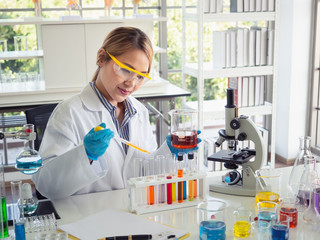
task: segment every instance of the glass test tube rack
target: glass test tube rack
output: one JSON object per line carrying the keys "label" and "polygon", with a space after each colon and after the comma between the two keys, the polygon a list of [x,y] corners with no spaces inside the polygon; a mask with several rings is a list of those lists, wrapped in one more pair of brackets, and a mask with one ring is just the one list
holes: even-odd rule
{"label": "glass test tube rack", "polygon": [[[155,175],[143,177],[130,178],[128,181],[129,189],[130,211],[137,214],[141,214],[160,211],[170,210],[184,207],[197,206],[201,202],[205,201],[208,190],[206,183],[206,173],[204,172],[198,171],[191,174],[186,174],[182,177],[168,175],[172,178],[163,177],[159,177],[159,175]],[[179,202],[178,199],[178,184],[181,183],[180,187],[184,181],[185,183],[186,198]],[[193,197],[190,199],[190,187],[189,183],[193,180]],[[167,190],[171,183],[171,190],[172,198],[168,199]],[[150,193],[155,194],[151,198],[155,200],[150,203]],[[147,182],[144,178],[150,178]],[[151,187],[154,191],[149,191]],[[164,192],[161,188],[164,187]],[[194,192],[194,186],[196,190]]]}

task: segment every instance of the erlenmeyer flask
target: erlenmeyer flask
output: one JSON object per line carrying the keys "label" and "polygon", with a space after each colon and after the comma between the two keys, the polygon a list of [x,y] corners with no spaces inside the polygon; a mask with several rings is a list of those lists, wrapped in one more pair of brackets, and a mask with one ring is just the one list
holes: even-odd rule
{"label": "erlenmeyer flask", "polygon": [[[24,150],[17,156],[16,161],[16,166],[14,167],[20,171],[25,174],[33,174],[37,172],[42,166],[42,159],[38,152],[34,149],[34,144],[33,140],[28,139],[24,139]],[[34,131],[34,125],[32,124],[26,124],[25,123],[24,128],[25,133],[33,133]]]}
{"label": "erlenmeyer flask", "polygon": [[296,159],[289,178],[289,189],[290,193],[294,196],[297,196],[299,188],[301,177],[304,170],[304,156],[309,155],[311,155],[311,137],[305,136],[307,137],[301,137],[299,138],[300,144],[299,149],[300,149]]}
{"label": "erlenmeyer flask", "polygon": [[317,183],[313,184],[312,185],[309,195],[310,193],[310,200],[308,208],[304,211],[303,216],[304,221],[309,224],[318,225],[320,225],[320,221],[319,206],[319,195],[320,185]]}
{"label": "erlenmeyer flask", "polygon": [[298,211],[302,211],[308,208],[310,199],[310,193],[313,189],[313,184],[317,184],[319,180],[318,175],[316,169],[316,158],[312,155],[306,155],[304,158],[304,170],[301,177],[297,195],[296,197],[297,199]]}

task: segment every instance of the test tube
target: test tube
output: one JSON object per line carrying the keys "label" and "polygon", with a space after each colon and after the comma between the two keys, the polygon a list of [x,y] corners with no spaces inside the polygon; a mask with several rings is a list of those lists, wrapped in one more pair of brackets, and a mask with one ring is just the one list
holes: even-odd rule
{"label": "test tube", "polygon": [[[143,169],[144,171],[143,164],[144,163],[142,158],[135,158],[134,161],[134,177],[136,181],[142,181],[143,179],[144,174]],[[138,205],[143,206],[146,204],[145,198],[146,194],[146,189],[144,188],[136,188],[136,193]]]}
{"label": "test tube", "polygon": [[[183,155],[182,153],[178,153],[177,160],[177,168],[178,178],[182,178],[183,176],[183,169],[184,165],[183,160],[184,160]],[[178,183],[178,203],[182,203],[183,201],[183,181],[179,182]]]}
{"label": "test tube", "polygon": [[[188,172],[191,177],[193,175],[194,161],[194,154],[193,152],[189,152],[188,155]],[[194,182],[193,180],[189,180],[188,183],[188,199],[189,201],[193,201],[194,197]]]}
{"label": "test tube", "polygon": [[[195,179],[193,180],[194,184],[194,189],[193,187],[194,194],[194,198],[197,198],[197,186],[198,182],[197,179]],[[198,161],[196,153],[194,156],[194,160],[193,160],[194,162],[194,164],[195,168],[194,166],[195,171],[193,172],[198,172]]]}
{"label": "test tube", "polygon": [[[165,180],[165,157],[162,155],[158,155],[157,157],[156,155],[155,163],[157,166],[158,170],[157,175],[158,173],[157,178],[159,180]],[[165,202],[165,184],[160,184],[157,186],[157,190],[158,202],[160,204],[164,204]]]}
{"label": "test tube", "polygon": [[[148,157],[146,157],[144,161],[144,175],[145,181],[149,182],[154,180],[153,171],[153,160],[154,160],[152,156]],[[151,186],[147,186],[147,204],[150,205],[154,205],[155,194],[154,190],[154,186],[152,184]]]}
{"label": "test tube", "polygon": [[[176,169],[175,162],[175,158],[172,154],[168,154],[167,157],[168,168],[168,172],[172,179],[176,176],[176,174],[175,167]],[[175,202],[176,200],[176,184],[174,181],[171,185],[172,192],[171,196],[172,194],[172,202]]]}
{"label": "test tube", "polygon": [[[172,204],[172,183],[167,183],[167,204]],[[165,177],[168,179],[172,179],[172,177],[170,176]]]}
{"label": "test tube", "polygon": [[12,203],[12,212],[14,228],[15,235],[15,239],[18,240],[24,240],[26,239],[25,235],[24,216],[23,204],[20,202],[22,198],[22,191],[21,193],[22,186],[21,181],[12,181],[11,183]]}

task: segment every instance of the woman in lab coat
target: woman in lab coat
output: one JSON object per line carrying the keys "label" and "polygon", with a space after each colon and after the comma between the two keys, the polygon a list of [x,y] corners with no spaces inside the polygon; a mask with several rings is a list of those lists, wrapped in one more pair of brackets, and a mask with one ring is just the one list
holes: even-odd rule
{"label": "woman in lab coat", "polygon": [[[157,150],[157,144],[150,125],[148,110],[137,100],[130,95],[140,88],[143,83],[148,80],[153,56],[152,44],[147,35],[137,28],[127,27],[119,27],[109,33],[97,54],[97,62],[98,68],[91,82],[80,93],[65,100],[58,105],[50,117],[39,151],[44,161],[44,165],[32,178],[38,191],[44,196],[50,199],[58,199],[67,197],[71,195],[126,188],[128,179],[133,176],[134,158],[144,158],[146,154],[115,140],[113,136],[121,137],[150,152],[155,156],[161,154],[166,156],[175,150],[169,143],[165,142]],[[93,131],[97,125],[102,126],[103,130]]]}

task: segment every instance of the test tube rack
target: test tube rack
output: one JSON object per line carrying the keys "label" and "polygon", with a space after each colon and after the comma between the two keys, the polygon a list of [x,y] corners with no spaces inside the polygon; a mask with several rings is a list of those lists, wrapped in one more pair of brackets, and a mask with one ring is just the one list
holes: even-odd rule
{"label": "test tube rack", "polygon": [[[206,201],[206,197],[208,192],[208,188],[206,184],[206,173],[199,171],[191,174],[186,174],[182,177],[180,177],[169,175],[173,178],[169,179],[165,178],[159,179],[158,175],[146,176],[155,178],[151,181],[144,181],[143,179],[144,177],[130,178],[128,181],[129,193],[130,207],[130,211],[137,214],[142,214],[161,211],[170,210],[174,209],[187,207],[196,206],[201,202]],[[188,198],[179,203],[178,198],[170,204],[167,203],[167,191],[165,192],[165,203],[159,203],[155,201],[155,203],[151,205],[145,201],[141,201],[141,196],[137,195],[145,193],[145,199],[147,199],[146,192],[142,191],[148,187],[153,186],[157,186],[165,184],[165,189],[167,190],[167,183],[168,184],[176,183],[178,186],[178,182],[182,182],[186,181],[188,183],[189,180],[197,180],[198,185],[197,190],[197,196],[190,200]]]}

